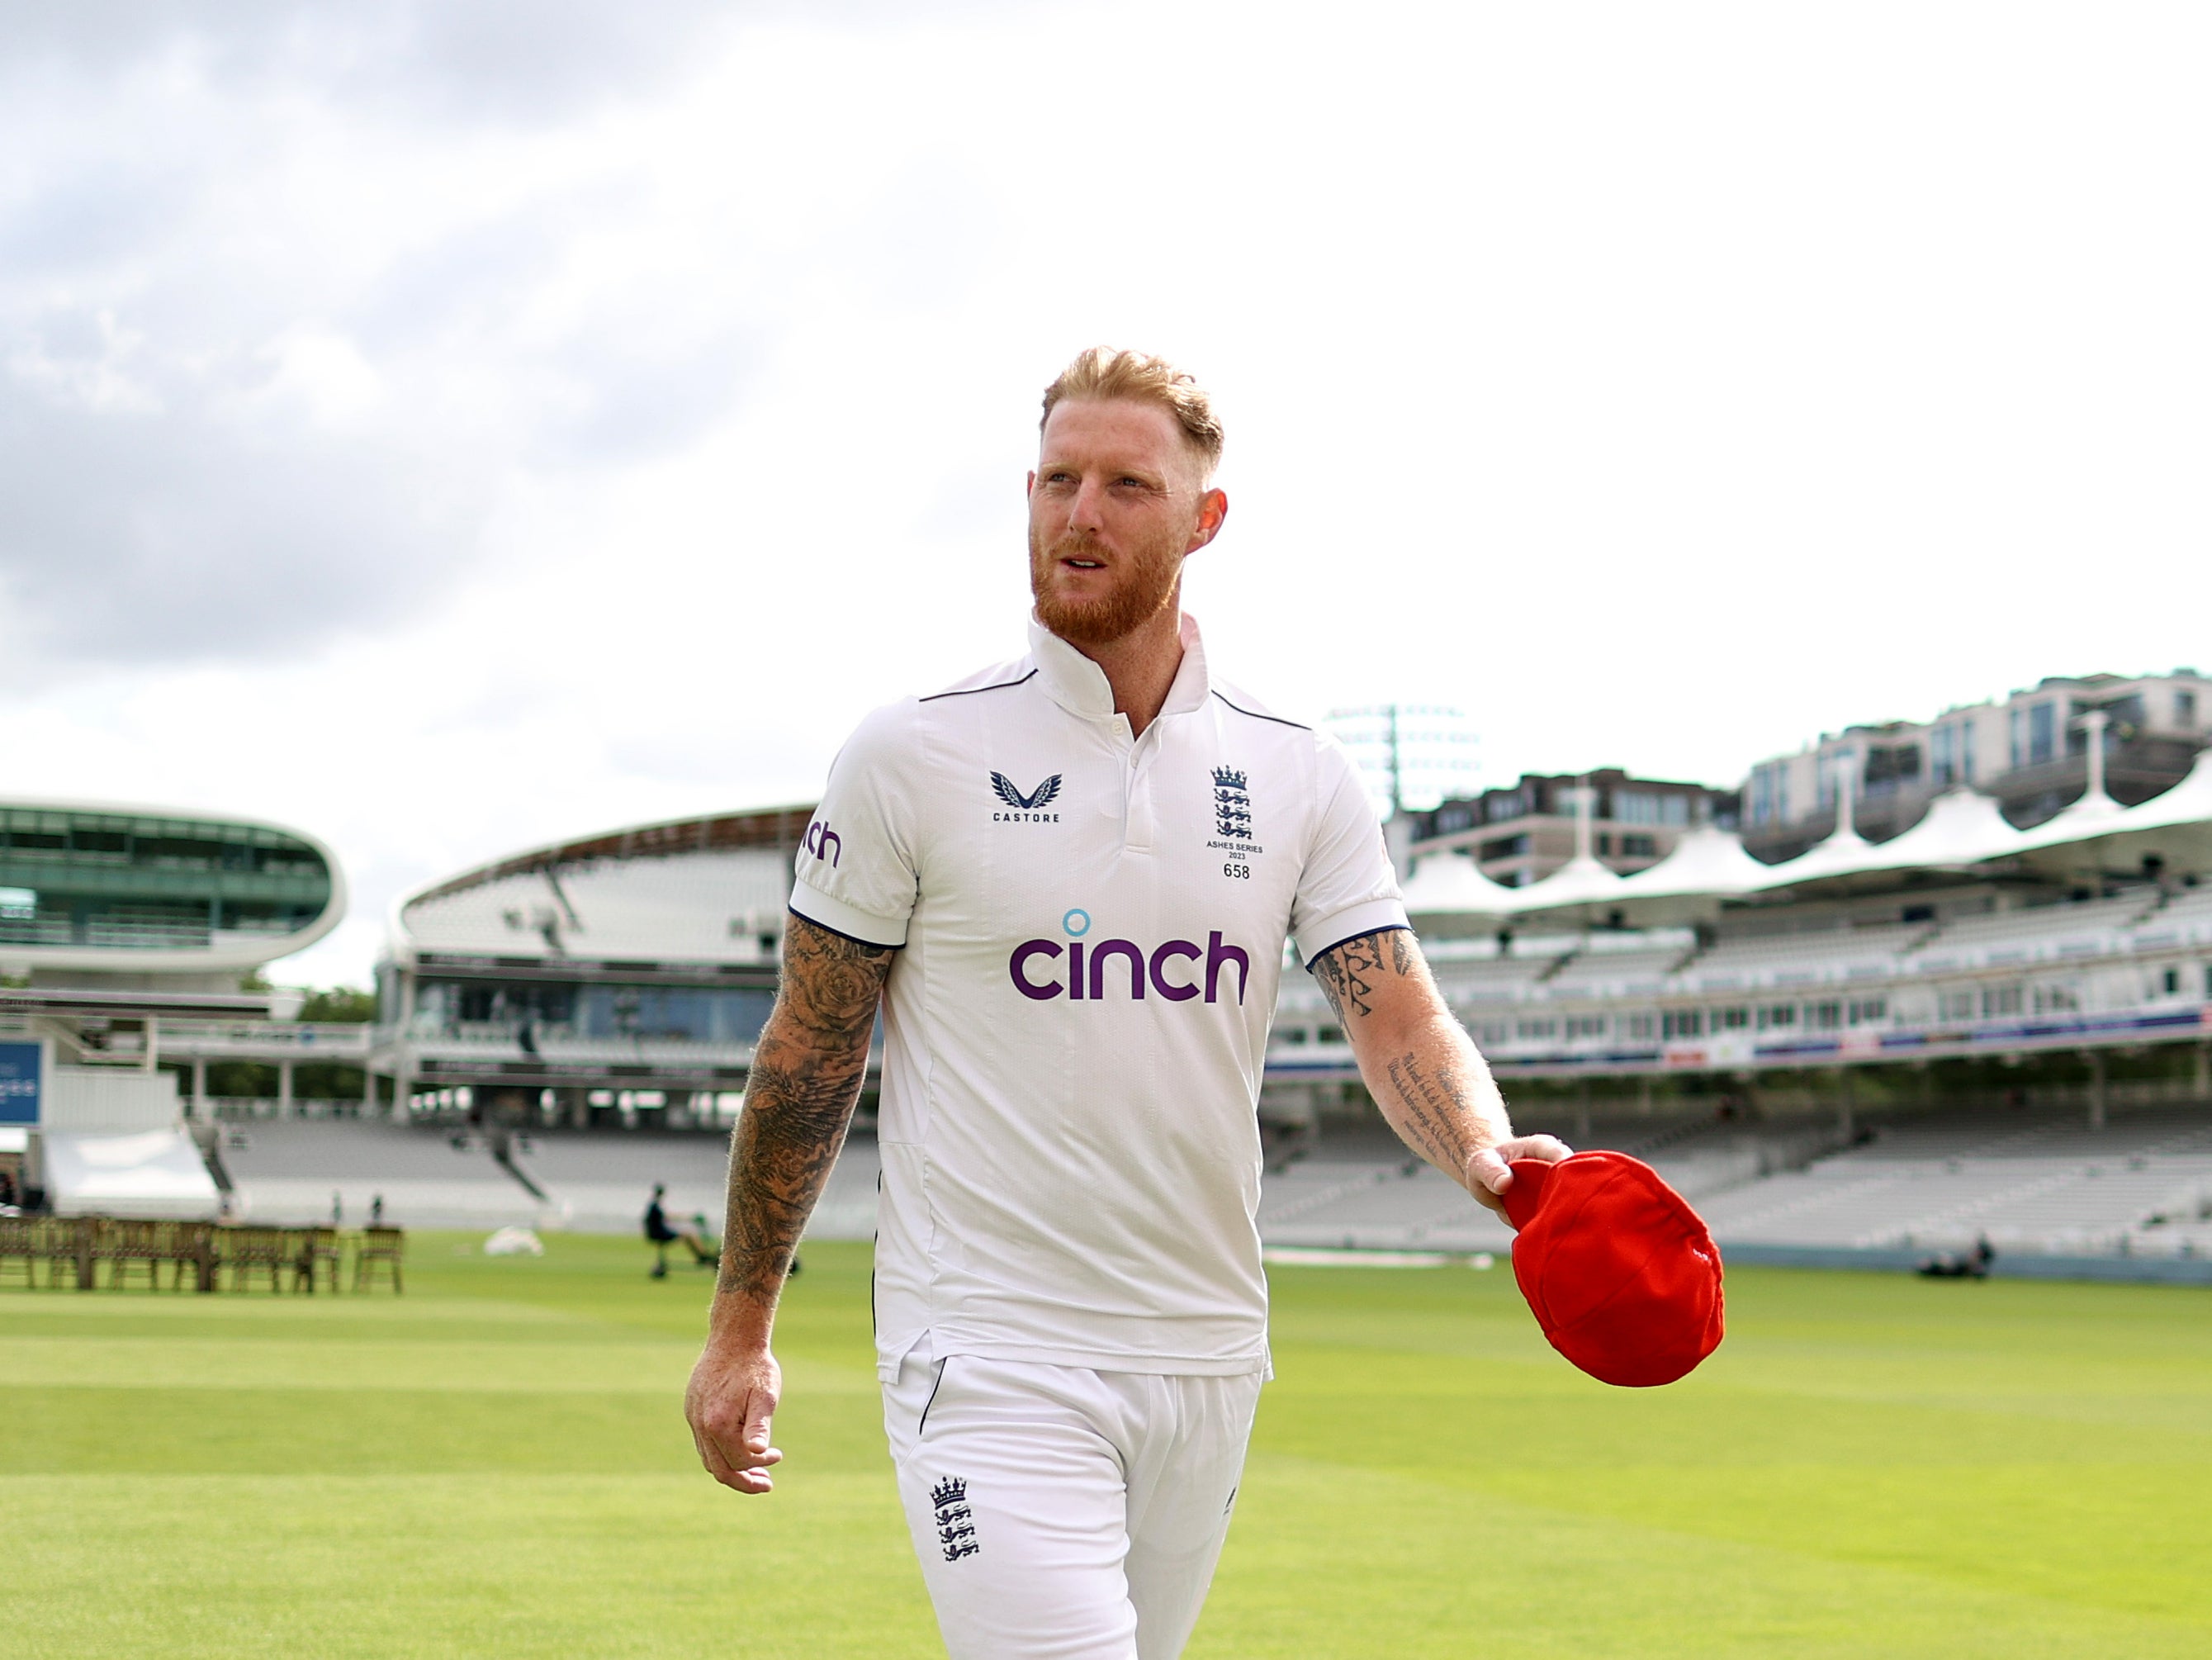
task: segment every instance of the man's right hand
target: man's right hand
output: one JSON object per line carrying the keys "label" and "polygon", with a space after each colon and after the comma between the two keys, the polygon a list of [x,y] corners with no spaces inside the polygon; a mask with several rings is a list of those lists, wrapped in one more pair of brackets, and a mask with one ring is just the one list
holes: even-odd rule
{"label": "man's right hand", "polygon": [[781,1461],[782,1453],[769,1444],[770,1422],[781,1395],[781,1368],[766,1346],[727,1346],[710,1341],[691,1374],[684,1410],[704,1467],[716,1481],[741,1493],[764,1493],[774,1490],[769,1468]]}

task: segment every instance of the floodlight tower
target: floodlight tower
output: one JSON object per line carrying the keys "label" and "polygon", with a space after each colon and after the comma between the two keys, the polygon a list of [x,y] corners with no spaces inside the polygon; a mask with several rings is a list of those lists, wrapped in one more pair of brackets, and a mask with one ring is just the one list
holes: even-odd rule
{"label": "floodlight tower", "polygon": [[1392,818],[1432,805],[1456,784],[1464,787],[1476,772],[1474,748],[1478,740],[1463,711],[1450,706],[1392,702],[1330,710],[1324,724],[1338,737],[1370,780],[1379,781],[1378,805]]}

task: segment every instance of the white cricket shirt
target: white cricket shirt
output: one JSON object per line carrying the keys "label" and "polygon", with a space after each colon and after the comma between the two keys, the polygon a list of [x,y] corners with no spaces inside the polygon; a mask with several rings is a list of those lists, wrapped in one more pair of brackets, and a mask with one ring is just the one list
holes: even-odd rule
{"label": "white cricket shirt", "polygon": [[839,755],[799,859],[793,911],[840,934],[902,951],[888,977],[878,1131],[883,1164],[874,1290],[880,1371],[886,1379],[924,1335],[932,1351],[1120,1371],[1224,1375],[1266,1368],[1266,1292],[1255,1219],[1261,1160],[1255,1109],[1287,937],[1307,961],[1351,937],[1407,921],[1374,811],[1341,748],[1211,678],[1195,623],[1183,618],[1182,665],[1160,717],[1134,739],[1100,667],[1032,621],[1029,656],[867,716]]}

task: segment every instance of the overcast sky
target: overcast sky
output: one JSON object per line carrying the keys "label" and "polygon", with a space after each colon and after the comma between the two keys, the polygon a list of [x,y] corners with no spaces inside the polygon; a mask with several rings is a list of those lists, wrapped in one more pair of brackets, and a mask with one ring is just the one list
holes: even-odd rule
{"label": "overcast sky", "polygon": [[1169,354],[1215,389],[1229,425],[1230,522],[1188,585],[1219,671],[1293,714],[1399,698],[1457,702],[1474,715],[1486,780],[1607,764],[1732,785],[1755,760],[1851,721],[1923,716],[2054,674],[2212,666],[2212,13],[2191,5],[1550,5],[607,4],[599,0],[133,4],[25,0],[0,19],[0,793],[158,802],[276,818],[333,843],[354,883],[352,920],[278,978],[364,981],[397,894],[491,855],[625,822],[805,799],[862,712],[1022,650],[1022,488],[1041,387],[1078,347],[1102,340]]}

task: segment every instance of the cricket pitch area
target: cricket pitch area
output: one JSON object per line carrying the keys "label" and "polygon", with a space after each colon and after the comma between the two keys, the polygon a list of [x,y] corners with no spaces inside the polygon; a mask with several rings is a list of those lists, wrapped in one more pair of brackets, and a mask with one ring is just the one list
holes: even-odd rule
{"label": "cricket pitch area", "polygon": [[[1729,1275],[1729,1339],[1691,1379],[1656,1392],[1607,1389],[1552,1354],[1501,1263],[1496,1270],[1276,1268],[1275,1382],[1266,1389],[1237,1517],[1191,1659],[1466,1657],[2165,1657],[2212,1654],[2212,1290],[1741,1269]],[[412,1235],[404,1297],[0,1289],[0,1449],[11,1547],[4,1627],[15,1655],[100,1657],[926,1657],[942,1653],[892,1493],[871,1359],[867,1246],[811,1244],[779,1330],[786,1383],[778,1493],[741,1499],[699,1472],[679,1408],[710,1289],[704,1272],[649,1281],[641,1241],[551,1234],[544,1258],[485,1258],[474,1235]]]}

